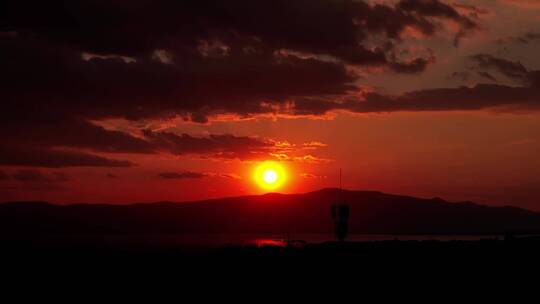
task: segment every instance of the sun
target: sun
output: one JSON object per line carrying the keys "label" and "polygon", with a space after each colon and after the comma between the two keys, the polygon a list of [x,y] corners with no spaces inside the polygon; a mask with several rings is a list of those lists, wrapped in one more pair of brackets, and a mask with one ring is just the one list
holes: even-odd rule
{"label": "sun", "polygon": [[283,185],[286,180],[286,173],[284,167],[280,164],[276,162],[272,161],[267,161],[258,165],[255,170],[254,175],[254,179],[259,187],[265,190],[274,190],[279,188]]}
{"label": "sun", "polygon": [[268,184],[272,184],[276,182],[278,178],[278,176],[275,170],[271,169],[268,169],[263,173],[263,177],[264,181]]}

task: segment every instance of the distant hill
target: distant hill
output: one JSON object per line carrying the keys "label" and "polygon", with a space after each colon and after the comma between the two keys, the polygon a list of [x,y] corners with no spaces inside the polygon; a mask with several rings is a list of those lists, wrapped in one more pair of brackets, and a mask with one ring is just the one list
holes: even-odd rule
{"label": "distant hill", "polygon": [[272,194],[227,198],[184,203],[161,202],[157,203],[128,205],[80,204],[61,206],[40,202],[17,202],[0,204],[0,235],[30,234],[73,234],[160,233],[282,233],[288,230],[294,233],[327,233],[333,231],[329,208],[339,197],[351,206],[350,231],[354,234],[494,234],[510,232],[519,233],[540,233],[540,214],[515,207],[489,207],[468,202],[452,203],[439,199],[424,199],[366,191],[342,191],[341,195],[338,189],[324,189],[319,191],[302,194]]}

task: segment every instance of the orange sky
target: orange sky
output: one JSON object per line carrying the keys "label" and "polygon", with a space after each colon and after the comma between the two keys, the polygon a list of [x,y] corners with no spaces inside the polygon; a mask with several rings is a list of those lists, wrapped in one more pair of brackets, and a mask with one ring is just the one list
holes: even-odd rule
{"label": "orange sky", "polygon": [[[241,135],[265,137],[286,140],[295,145],[316,141],[327,145],[305,153],[315,153],[323,161],[283,161],[289,176],[288,181],[279,192],[293,193],[310,191],[325,187],[337,187],[339,167],[343,169],[343,187],[351,189],[363,189],[430,197],[438,196],[453,200],[471,200],[495,204],[517,203],[533,209],[540,194],[540,157],[540,117],[536,114],[503,114],[476,112],[457,112],[453,113],[411,113],[356,115],[342,113],[329,120],[297,119],[267,119],[212,123],[208,125],[186,125],[185,129],[196,135],[219,130]],[[141,156],[125,155],[125,159],[131,160],[139,164],[132,168],[90,168],[46,169],[52,172],[61,171],[73,176],[71,180],[60,183],[50,183],[14,193],[9,199],[35,200],[42,199],[62,203],[77,201],[123,203],[169,200],[178,201],[261,193],[251,177],[257,162],[208,160],[195,156]],[[193,171],[207,173],[209,177],[164,180],[157,177],[159,173]],[[115,178],[105,176],[111,173]]]}

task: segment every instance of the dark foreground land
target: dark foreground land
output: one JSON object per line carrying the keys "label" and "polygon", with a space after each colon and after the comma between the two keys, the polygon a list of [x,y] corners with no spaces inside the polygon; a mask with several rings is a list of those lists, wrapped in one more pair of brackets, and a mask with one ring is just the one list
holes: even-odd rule
{"label": "dark foreground land", "polygon": [[[424,281],[433,281],[432,277],[454,278],[445,274],[451,273],[456,277],[455,282],[471,279],[470,272],[482,273],[483,278],[497,279],[536,278],[540,259],[540,237],[530,235],[540,235],[540,213],[512,207],[490,207],[467,202],[451,203],[438,198],[422,199],[372,192],[325,190],[297,195],[272,194],[188,203],[170,203],[138,204],[125,206],[103,205],[78,205],[60,206],[40,202],[0,204],[0,271],[6,278],[7,269],[25,280],[40,275],[40,282],[62,273],[62,278],[76,282],[73,278],[98,276],[96,282],[110,279],[121,282],[127,277],[134,280],[171,277],[177,279],[189,279],[199,276],[203,282],[218,274],[221,282],[228,281],[242,273],[245,280],[277,272],[279,279],[274,282],[300,277],[314,279],[352,278],[351,283],[378,277],[384,282],[397,276],[401,278],[398,283],[411,282],[421,273]],[[296,243],[292,246],[221,245],[217,246],[187,246],[176,243],[159,243],[159,236],[185,235],[189,236],[231,234],[249,232],[254,234],[315,233],[331,233],[333,225],[330,211],[338,196],[350,206],[349,233],[354,234],[418,235],[486,235],[486,239],[479,240],[417,241],[390,241],[305,243]],[[116,236],[127,237],[148,236],[144,242],[110,242],[111,238]],[[503,275],[506,270],[514,271],[514,276]],[[516,236],[493,238],[488,235],[501,235]],[[122,281],[110,274],[119,273]],[[328,270],[338,275],[324,275]]]}
{"label": "dark foreground land", "polygon": [[[281,297],[278,291],[284,289],[298,291],[301,286],[305,292],[315,296],[322,291],[332,293],[345,290],[355,295],[373,290],[380,295],[410,296],[427,295],[423,290],[440,290],[444,295],[471,290],[478,292],[481,285],[490,287],[483,292],[494,294],[499,288],[506,289],[507,284],[514,282],[524,289],[523,284],[535,284],[540,262],[540,237],[529,236],[503,239],[490,239],[471,241],[385,241],[308,244],[295,247],[241,245],[231,245],[212,247],[160,246],[144,244],[115,246],[110,244],[77,240],[57,242],[47,242],[11,239],[0,241],[1,276],[17,286],[35,286],[52,285],[63,290],[68,286],[90,288],[90,292],[95,292],[105,287],[118,291],[118,286],[127,286],[127,295],[139,290],[146,290],[149,284],[165,287],[177,294],[197,290],[187,286],[195,286],[203,290],[195,292],[205,296],[212,295],[222,298],[224,294],[216,293],[216,286],[225,289],[225,294],[234,291],[242,294],[246,290],[258,290],[257,297],[264,296],[267,291],[275,296]],[[396,293],[398,287],[402,292]]]}
{"label": "dark foreground land", "polygon": [[110,264],[163,265],[180,268],[193,266],[198,263],[235,266],[260,266],[276,263],[281,263],[299,266],[324,265],[346,266],[359,265],[363,267],[394,266],[413,264],[418,266],[441,267],[455,263],[484,265],[516,265],[522,263],[535,263],[540,260],[540,236],[511,237],[504,238],[488,238],[480,240],[460,240],[448,241],[428,240],[416,241],[412,240],[404,241],[399,240],[356,242],[329,242],[318,244],[293,243],[289,246],[262,245],[227,245],[198,247],[178,245],[161,245],[140,243],[126,244],[116,244],[95,239],[91,241],[74,238],[69,240],[64,239],[56,241],[35,239],[13,238],[0,240],[0,256],[3,261],[30,264],[59,264],[68,263],[73,265]]}

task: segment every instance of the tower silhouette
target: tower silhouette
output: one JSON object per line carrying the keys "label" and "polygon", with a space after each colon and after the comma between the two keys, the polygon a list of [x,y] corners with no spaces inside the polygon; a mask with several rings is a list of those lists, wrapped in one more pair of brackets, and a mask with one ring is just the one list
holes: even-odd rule
{"label": "tower silhouette", "polygon": [[341,167],[340,170],[339,177],[340,181],[340,185],[336,204],[331,206],[331,214],[334,225],[334,233],[336,240],[340,242],[344,242],[348,234],[348,221],[350,214],[350,207],[347,203],[343,201],[342,194],[342,186]]}

